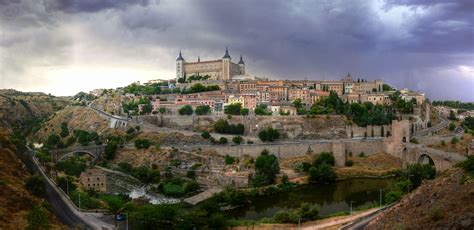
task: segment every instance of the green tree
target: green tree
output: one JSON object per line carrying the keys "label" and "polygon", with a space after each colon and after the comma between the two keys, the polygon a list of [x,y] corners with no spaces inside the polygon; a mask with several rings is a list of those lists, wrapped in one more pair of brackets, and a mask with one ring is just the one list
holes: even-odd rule
{"label": "green tree", "polygon": [[204,115],[209,114],[211,110],[210,111],[210,106],[206,105],[200,105],[196,107],[195,112],[198,115]]}
{"label": "green tree", "polygon": [[303,104],[302,105],[302,100],[299,98],[295,99],[293,102],[293,106],[298,109],[301,108],[302,108]]}
{"label": "green tree", "polygon": [[322,164],[325,163],[328,165],[333,166],[335,165],[335,160],[333,155],[331,154],[333,153],[323,152],[316,158],[315,158],[313,166],[318,167]]}
{"label": "green tree", "polygon": [[393,91],[394,90],[392,86],[391,88],[391,86],[387,84],[383,84],[382,88],[384,92],[385,91]]}
{"label": "green tree", "polygon": [[191,106],[190,105],[187,105],[183,106],[183,107],[179,109],[178,113],[181,115],[191,115],[193,114],[193,110]]}
{"label": "green tree", "polygon": [[331,166],[324,162],[319,165],[320,166],[315,167],[311,167],[309,170],[309,182],[314,183],[333,183],[337,178],[337,176],[334,170]]}
{"label": "green tree", "polygon": [[46,143],[48,147],[57,147],[57,146],[61,140],[60,137],[56,134],[50,134],[47,139],[47,143]]}
{"label": "green tree", "polygon": [[249,109],[247,108],[242,108],[240,112],[240,115],[245,116],[247,116],[249,113]]}
{"label": "green tree", "polygon": [[68,128],[67,123],[63,122],[61,124],[61,129],[60,136],[63,138],[67,137],[69,135],[69,131]]}
{"label": "green tree", "polygon": [[267,105],[263,104],[259,104],[254,110],[255,115],[266,116],[272,115],[272,112],[267,110]]}
{"label": "green tree", "polygon": [[457,120],[456,116],[453,110],[451,110],[449,115],[448,118],[449,120],[453,120],[453,121]]}
{"label": "green tree", "polygon": [[227,144],[228,142],[227,138],[223,137],[220,137],[219,140],[219,144]]}
{"label": "green tree", "polygon": [[201,133],[201,136],[205,139],[209,139],[211,136],[209,132],[207,131],[205,131]]}
{"label": "green tree", "polygon": [[232,141],[236,144],[241,144],[242,140],[243,140],[241,136],[236,136],[232,138]]}
{"label": "green tree", "polygon": [[106,160],[113,160],[115,157],[118,147],[118,143],[114,141],[110,141],[106,144],[105,149],[105,156]]}
{"label": "green tree", "polygon": [[449,130],[451,131],[455,130],[456,126],[454,123],[450,123],[449,126]]}
{"label": "green tree", "polygon": [[147,104],[143,104],[142,109],[140,113],[142,115],[146,114],[150,114],[152,112],[153,108],[153,106],[149,103],[145,103]]}
{"label": "green tree", "polygon": [[117,228],[117,215],[121,213],[125,207],[125,203],[120,197],[114,196],[106,196],[104,199],[107,205],[107,209],[109,213],[113,214],[114,216],[115,227]]}
{"label": "green tree", "polygon": [[231,156],[227,155],[225,157],[225,164],[228,165],[233,164],[235,162],[235,158]]}
{"label": "green tree", "polygon": [[261,140],[267,142],[272,142],[276,140],[280,137],[280,134],[278,130],[271,127],[267,127],[259,131],[258,135]]}
{"label": "green tree", "polygon": [[224,107],[224,113],[228,115],[240,115],[241,113],[242,108],[242,104],[240,103],[233,103]]}
{"label": "green tree", "polygon": [[254,186],[259,186],[268,185],[274,183],[277,174],[279,173],[280,169],[278,160],[276,156],[272,154],[269,154],[267,150],[263,150],[260,156],[256,158],[255,165],[255,174],[252,182]]}

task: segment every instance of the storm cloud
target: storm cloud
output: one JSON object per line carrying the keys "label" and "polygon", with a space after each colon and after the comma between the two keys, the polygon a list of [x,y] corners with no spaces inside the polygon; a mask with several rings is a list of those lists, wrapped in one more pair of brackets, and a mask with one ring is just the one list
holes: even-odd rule
{"label": "storm cloud", "polygon": [[[0,46],[2,54],[1,65],[1,88],[8,87],[40,91],[43,85],[33,84],[35,78],[51,84],[66,76],[57,73],[63,68],[76,69],[86,70],[119,69],[132,75],[124,74],[123,81],[130,81],[174,77],[175,59],[180,49],[187,60],[220,58],[228,45],[234,59],[243,54],[249,73],[278,79],[339,79],[349,72],[356,78],[381,79],[399,88],[409,88],[426,92],[431,99],[455,99],[474,102],[474,1],[399,1],[395,0],[351,1],[269,1],[229,1],[206,0],[196,1],[108,1],[87,0],[47,1],[20,0],[16,1],[0,1],[1,31]],[[55,90],[52,86],[50,91],[57,94],[74,93]],[[114,77],[110,71],[100,76],[109,79]],[[91,83],[85,88],[105,87]]]}

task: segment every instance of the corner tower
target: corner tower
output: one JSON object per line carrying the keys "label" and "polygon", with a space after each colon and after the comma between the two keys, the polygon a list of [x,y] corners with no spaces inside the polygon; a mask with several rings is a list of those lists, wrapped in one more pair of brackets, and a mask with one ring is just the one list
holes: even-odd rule
{"label": "corner tower", "polygon": [[185,76],[185,72],[184,68],[185,62],[184,57],[183,59],[182,54],[180,50],[178,58],[176,60],[176,81],[177,81]]}
{"label": "corner tower", "polygon": [[228,48],[226,48],[225,54],[222,59],[222,79],[220,80],[230,80],[230,66],[231,58],[228,51]]}
{"label": "corner tower", "polygon": [[240,71],[241,76],[242,75],[245,75],[245,64],[242,57],[242,53],[240,56],[240,59],[238,63]]}

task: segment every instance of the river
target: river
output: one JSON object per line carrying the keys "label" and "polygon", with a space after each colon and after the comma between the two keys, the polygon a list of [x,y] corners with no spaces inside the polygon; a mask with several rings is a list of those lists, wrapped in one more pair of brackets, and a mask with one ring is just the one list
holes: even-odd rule
{"label": "river", "polygon": [[302,202],[307,202],[313,204],[318,204],[320,207],[320,216],[324,216],[343,211],[350,211],[350,205],[352,201],[353,210],[379,204],[380,194],[380,189],[383,189],[383,195],[392,190],[396,179],[392,178],[383,179],[359,178],[340,181],[333,184],[325,185],[303,185],[291,191],[255,198],[250,206],[241,207],[228,211],[229,215],[237,219],[248,220],[257,220],[266,217],[271,217],[277,212],[281,210],[286,210],[298,208]]}

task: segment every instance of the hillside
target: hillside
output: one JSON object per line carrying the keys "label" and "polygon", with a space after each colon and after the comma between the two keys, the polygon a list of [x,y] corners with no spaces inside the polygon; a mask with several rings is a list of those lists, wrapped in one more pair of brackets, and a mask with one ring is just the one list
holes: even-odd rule
{"label": "hillside", "polygon": [[474,225],[474,183],[471,178],[469,182],[464,181],[466,177],[465,173],[460,169],[455,168],[446,172],[434,180],[426,181],[412,193],[403,199],[397,204],[391,208],[385,211],[369,223],[366,229],[420,229],[420,225],[424,229],[473,229]]}
{"label": "hillside", "polygon": [[28,128],[28,131],[37,127],[41,120],[47,117],[51,114],[63,108],[72,102],[66,98],[56,97],[42,93],[26,93],[13,90],[0,90],[0,127],[10,130],[14,127],[22,129]]}
{"label": "hillside", "polygon": [[41,128],[32,136],[36,140],[44,140],[52,133],[58,134],[61,130],[61,123],[65,122],[68,126],[70,132],[75,129],[80,129],[88,131],[94,131],[100,134],[106,132],[108,126],[107,119],[100,117],[94,110],[87,107],[79,106],[70,106],[56,113],[50,117],[41,126]]}
{"label": "hillside", "polygon": [[[22,164],[15,154],[16,149],[10,140],[7,133],[4,129],[0,129],[0,194],[0,229],[26,229],[28,223],[27,216],[34,206],[48,206],[46,205],[42,205],[42,199],[34,196],[25,188],[25,181],[31,175],[23,168]],[[48,211],[46,211],[50,221],[52,229],[65,229],[53,215]]]}

